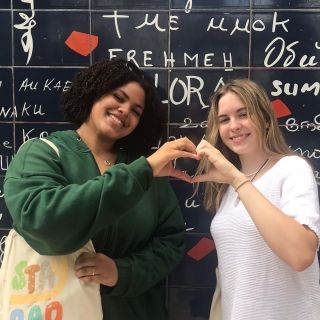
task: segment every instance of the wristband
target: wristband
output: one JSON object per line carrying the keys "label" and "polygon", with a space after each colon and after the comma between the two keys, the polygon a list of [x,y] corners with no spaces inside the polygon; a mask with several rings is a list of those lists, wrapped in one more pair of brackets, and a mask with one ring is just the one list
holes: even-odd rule
{"label": "wristband", "polygon": [[250,182],[250,180],[248,179],[243,181],[235,188],[235,192],[237,192],[240,187],[241,187],[248,182]]}

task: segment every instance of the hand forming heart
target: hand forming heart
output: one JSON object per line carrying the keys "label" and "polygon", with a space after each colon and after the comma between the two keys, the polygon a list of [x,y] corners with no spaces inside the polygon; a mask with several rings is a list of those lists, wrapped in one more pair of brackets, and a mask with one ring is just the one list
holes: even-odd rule
{"label": "hand forming heart", "polygon": [[213,182],[232,184],[235,178],[240,172],[230,161],[226,159],[218,149],[214,147],[206,140],[202,140],[196,148],[197,155],[198,159],[207,158],[211,165],[209,170],[200,175],[196,176],[192,178],[191,182],[194,183],[209,181],[215,181]]}
{"label": "hand forming heart", "polygon": [[153,175],[157,177],[164,176],[169,176],[177,178],[183,180],[187,182],[191,182],[192,177],[186,173],[173,167],[172,161],[181,158],[189,158],[199,160],[196,151],[196,147],[187,137],[168,142],[167,142],[162,146],[154,153],[150,156],[147,159],[153,171]]}
{"label": "hand forming heart", "polygon": [[[153,175],[158,177],[163,176],[168,176],[177,178],[190,183],[195,183],[209,181],[213,181],[221,183],[226,183],[230,184],[234,179],[236,172],[238,169],[222,155],[220,151],[214,147],[208,142],[206,140],[202,140],[196,147],[187,137],[168,142],[167,142],[154,153],[146,159],[153,170]],[[172,161],[180,158],[189,158],[198,161],[206,157],[212,165],[208,171],[200,175],[192,177],[184,171],[174,168]]]}

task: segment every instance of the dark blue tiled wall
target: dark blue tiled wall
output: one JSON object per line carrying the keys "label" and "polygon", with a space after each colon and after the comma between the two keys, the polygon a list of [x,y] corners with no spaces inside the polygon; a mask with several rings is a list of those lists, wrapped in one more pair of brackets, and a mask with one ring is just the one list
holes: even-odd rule
{"label": "dark blue tiled wall", "polygon": [[[289,145],[312,162],[317,180],[320,185],[320,111],[319,100],[320,82],[319,78],[320,60],[320,0],[297,1],[243,0],[192,1],[188,0],[115,0],[111,1],[97,0],[29,0],[1,0],[0,6],[0,243],[2,250],[4,238],[12,223],[3,200],[3,180],[9,163],[19,146],[32,137],[45,136],[52,131],[70,128],[70,124],[64,122],[58,107],[61,93],[67,89],[75,72],[103,57],[122,56],[133,60],[153,78],[160,91],[163,106],[167,111],[163,142],[187,135],[196,143],[202,138],[205,129],[210,94],[221,84],[232,78],[248,77],[264,85],[278,113],[279,122]],[[215,286],[214,270],[217,263],[216,254],[209,230],[211,215],[203,210],[200,198],[194,194],[193,186],[172,179],[172,184],[176,192],[185,217],[187,231],[186,240],[187,249],[184,259],[166,281],[170,319],[204,319],[208,317],[212,293]],[[175,165],[193,174],[197,164],[190,160],[180,159]]]}

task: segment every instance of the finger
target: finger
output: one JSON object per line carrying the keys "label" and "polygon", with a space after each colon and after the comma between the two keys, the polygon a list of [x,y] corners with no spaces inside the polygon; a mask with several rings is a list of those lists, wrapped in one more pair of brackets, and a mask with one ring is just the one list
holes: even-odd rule
{"label": "finger", "polygon": [[170,157],[171,159],[172,160],[180,158],[189,158],[197,160],[199,160],[198,157],[199,156],[195,153],[191,153],[187,151],[179,150],[173,150]]}
{"label": "finger", "polygon": [[207,173],[208,174],[204,174],[196,176],[195,176],[191,179],[191,183],[197,183],[201,182],[212,181],[212,179],[211,179],[209,174]]}
{"label": "finger", "polygon": [[218,152],[218,149],[217,149],[208,143],[207,142],[205,143],[199,144],[196,149],[197,153],[201,151],[206,150],[207,152],[211,152],[214,153]]}
{"label": "finger", "polygon": [[94,277],[89,276],[87,277],[81,277],[80,280],[85,283],[95,282],[94,279]]}
{"label": "finger", "polygon": [[205,149],[200,149],[202,150],[197,150],[197,156],[199,160],[203,159],[204,158],[208,158],[212,157],[212,154],[210,153],[211,152]]}
{"label": "finger", "polygon": [[208,146],[212,146],[207,140],[203,139],[199,142],[199,143],[196,148],[199,149],[197,148],[202,148]]}
{"label": "finger", "polygon": [[218,158],[220,154],[213,149],[204,148],[202,149],[197,150],[197,154],[200,159],[207,157],[208,161],[209,160],[213,165]]}
{"label": "finger", "polygon": [[178,139],[175,141],[177,144],[177,146],[179,150],[183,150],[188,151],[192,153],[196,153],[196,147],[194,143],[186,137]]}
{"label": "finger", "polygon": [[96,266],[90,266],[88,267],[84,267],[75,271],[76,276],[79,278],[88,277],[93,277],[99,274],[97,269]]}
{"label": "finger", "polygon": [[101,279],[100,275],[93,275],[95,276],[89,275],[91,276],[85,276],[80,278],[81,281],[85,283],[95,283],[99,284],[101,283]]}
{"label": "finger", "polygon": [[79,270],[83,268],[94,267],[96,265],[96,261],[95,257],[91,257],[93,256],[89,257],[79,257],[76,261],[74,267],[75,270]]}
{"label": "finger", "polygon": [[186,182],[191,183],[191,181],[192,177],[185,172],[179,170],[174,168],[173,167],[169,174],[172,177],[182,180]]}

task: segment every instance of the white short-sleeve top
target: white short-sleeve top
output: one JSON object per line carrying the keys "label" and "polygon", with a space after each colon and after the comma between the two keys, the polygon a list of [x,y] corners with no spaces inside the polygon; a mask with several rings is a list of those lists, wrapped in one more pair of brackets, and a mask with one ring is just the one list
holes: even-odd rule
{"label": "white short-sleeve top", "polygon": [[[319,265],[317,255],[312,265],[302,272],[295,271],[287,264],[277,256],[273,252],[264,241],[243,205],[241,201],[237,201],[237,194],[230,185],[213,220],[211,226],[211,231],[217,250],[221,284],[223,320],[320,320],[320,302]],[[309,164],[303,159],[297,156],[284,156],[271,169],[253,183],[270,201],[288,215],[311,229],[320,237],[320,221],[319,202],[317,186],[313,172]]]}

